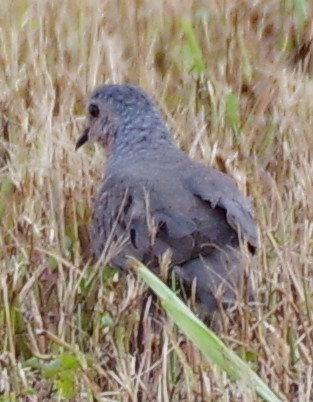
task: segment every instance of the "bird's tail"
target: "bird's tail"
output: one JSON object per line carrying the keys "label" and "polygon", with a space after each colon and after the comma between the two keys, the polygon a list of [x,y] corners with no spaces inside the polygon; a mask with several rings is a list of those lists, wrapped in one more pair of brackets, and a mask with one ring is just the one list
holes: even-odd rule
{"label": "bird's tail", "polygon": [[183,264],[184,265],[174,267],[174,271],[183,282],[184,286],[190,291],[195,285],[195,292],[197,305],[199,302],[201,311],[205,311],[205,315],[209,317],[220,307],[227,308],[233,305],[238,301],[247,300],[253,300],[253,293],[248,273],[241,258],[238,251],[231,248],[221,250],[216,248],[208,255],[204,257],[199,257]]}

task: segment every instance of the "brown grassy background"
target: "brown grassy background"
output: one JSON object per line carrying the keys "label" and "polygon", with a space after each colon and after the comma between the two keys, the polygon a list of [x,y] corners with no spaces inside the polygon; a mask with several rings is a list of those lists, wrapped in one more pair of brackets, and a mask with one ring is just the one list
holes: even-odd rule
{"label": "brown grassy background", "polygon": [[[262,244],[253,269],[258,297],[255,309],[240,317],[225,317],[221,338],[246,360],[283,401],[312,401],[313,356],[312,317],[313,145],[312,126],[313,107],[312,4],[306,0],[220,1],[163,0],[159,1],[50,1],[2,0],[0,19],[0,305],[0,400],[24,401],[62,400],[89,401],[135,401],[140,400],[155,401],[250,401],[258,399],[239,384],[233,384],[215,368],[209,365],[164,317],[160,326],[147,317],[140,367],[136,369],[137,331],[142,284],[131,276],[118,282],[98,267],[88,266],[86,236],[92,202],[103,168],[103,156],[100,149],[89,148],[75,154],[74,144],[84,123],[84,103],[88,92],[101,83],[133,82],[145,88],[158,102],[179,146],[195,158],[231,174],[254,201]],[[67,367],[61,361],[75,355],[75,362]]]}

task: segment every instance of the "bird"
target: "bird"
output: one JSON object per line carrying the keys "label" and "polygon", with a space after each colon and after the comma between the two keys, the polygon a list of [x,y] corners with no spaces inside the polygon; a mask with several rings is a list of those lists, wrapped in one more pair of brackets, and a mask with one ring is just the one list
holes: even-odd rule
{"label": "bird", "polygon": [[[101,260],[125,271],[128,256],[135,257],[158,274],[161,258],[167,255],[169,268],[189,291],[194,288],[197,302],[209,317],[221,306],[227,308],[235,303],[243,274],[242,241],[247,244],[250,255],[254,254],[258,246],[257,226],[254,220],[251,203],[239,190],[234,180],[228,175],[192,159],[176,145],[154,101],[145,91],[136,85],[126,83],[122,84],[105,84],[95,89],[90,95],[86,108],[88,123],[76,143],[76,150],[88,141],[97,143],[105,149],[106,163],[104,176],[94,202],[90,234],[93,253],[96,260]],[[248,284],[249,297],[253,292]]]}

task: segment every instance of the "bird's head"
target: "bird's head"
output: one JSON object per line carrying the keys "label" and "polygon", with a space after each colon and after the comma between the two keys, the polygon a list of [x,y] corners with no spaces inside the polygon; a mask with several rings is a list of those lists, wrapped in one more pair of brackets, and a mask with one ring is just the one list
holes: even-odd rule
{"label": "bird's head", "polygon": [[138,144],[145,143],[143,147],[147,147],[156,140],[169,140],[169,134],[159,115],[152,101],[144,91],[134,85],[126,84],[120,85],[104,85],[96,89],[91,95],[87,105],[87,112],[89,123],[76,143],[76,150],[88,141],[97,142],[107,150],[110,155],[114,150],[122,154],[124,150],[129,151],[138,149]]}

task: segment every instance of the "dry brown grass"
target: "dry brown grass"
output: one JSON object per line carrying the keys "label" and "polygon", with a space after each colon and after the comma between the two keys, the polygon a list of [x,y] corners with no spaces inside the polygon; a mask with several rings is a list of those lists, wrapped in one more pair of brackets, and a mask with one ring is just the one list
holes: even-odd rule
{"label": "dry brown grass", "polygon": [[[159,102],[178,143],[195,158],[216,166],[234,176],[243,191],[254,198],[262,245],[253,268],[258,298],[257,306],[245,315],[226,319],[221,336],[229,346],[245,357],[256,371],[283,401],[312,401],[313,355],[312,317],[313,291],[313,156],[312,6],[306,1],[197,1],[187,0],[137,1],[53,1],[2,0],[0,19],[0,221],[0,400],[61,400],[62,383],[75,393],[64,400],[87,401],[138,401],[141,393],[143,401],[250,401],[258,399],[238,384],[233,384],[215,368],[208,365],[197,351],[163,318],[159,324],[147,317],[141,348],[141,361],[137,360],[139,307],[142,285],[130,276],[117,283],[97,267],[88,266],[86,233],[92,201],[103,166],[102,153],[98,148],[75,153],[74,144],[84,121],[84,102],[87,94],[100,83],[128,81],[143,86]],[[181,19],[190,18],[200,52],[192,48]],[[75,362],[67,370],[59,361],[75,355]],[[306,5],[307,16],[295,11],[294,5]],[[54,372],[50,366],[59,362],[60,366]],[[197,62],[199,71],[190,71]],[[238,103],[238,110],[228,105]]]}

